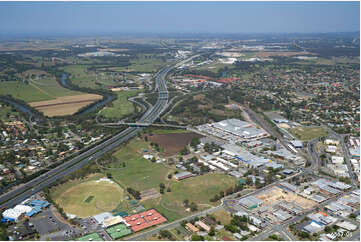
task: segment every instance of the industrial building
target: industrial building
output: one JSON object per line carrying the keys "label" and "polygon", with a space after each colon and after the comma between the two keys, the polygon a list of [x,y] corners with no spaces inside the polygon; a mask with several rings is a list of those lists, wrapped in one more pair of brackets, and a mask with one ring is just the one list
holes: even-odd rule
{"label": "industrial building", "polygon": [[239,200],[239,204],[248,209],[252,209],[257,207],[263,204],[262,200],[259,199],[253,196],[249,196],[244,198],[243,198]]}
{"label": "industrial building", "polygon": [[197,129],[201,131],[206,132],[217,137],[230,141],[237,142],[248,141],[252,141],[269,136],[264,130],[256,127],[252,124],[247,122],[236,119],[228,119],[219,122],[197,126]]}
{"label": "industrial building", "polygon": [[281,210],[276,210],[274,213],[273,211],[273,215],[277,217],[277,219],[281,222],[283,222],[291,218],[292,216],[292,215],[285,211],[280,209]]}
{"label": "industrial building", "polygon": [[180,173],[174,174],[175,179],[179,181],[186,179],[193,176],[193,174],[187,171],[185,171]]}
{"label": "industrial building", "polygon": [[281,182],[279,186],[280,186],[280,188],[284,189],[294,192],[298,191],[297,190],[297,186],[291,184],[287,182]]}

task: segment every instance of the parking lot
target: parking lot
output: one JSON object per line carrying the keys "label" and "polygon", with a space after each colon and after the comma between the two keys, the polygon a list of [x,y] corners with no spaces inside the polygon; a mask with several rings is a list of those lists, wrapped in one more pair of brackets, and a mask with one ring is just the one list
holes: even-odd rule
{"label": "parking lot", "polygon": [[68,224],[64,223],[57,218],[54,214],[53,211],[54,207],[50,207],[39,214],[31,218],[29,222],[32,223],[40,236],[41,240],[49,239],[52,240],[64,240],[70,238],[74,235],[79,232],[77,231]]}

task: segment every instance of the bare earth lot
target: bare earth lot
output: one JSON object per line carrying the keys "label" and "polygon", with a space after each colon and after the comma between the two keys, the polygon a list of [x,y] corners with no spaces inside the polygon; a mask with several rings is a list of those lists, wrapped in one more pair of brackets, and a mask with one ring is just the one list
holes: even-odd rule
{"label": "bare earth lot", "polygon": [[309,209],[316,205],[316,203],[310,200],[304,198],[296,194],[291,192],[287,192],[287,193],[282,189],[278,187],[272,187],[272,189],[267,190],[263,192],[256,196],[257,198],[262,200],[265,205],[271,207],[278,203],[278,202],[283,201],[292,202],[296,204],[304,209]]}
{"label": "bare earth lot", "polygon": [[43,114],[49,117],[68,115],[74,114],[76,112],[81,108],[90,104],[98,100],[102,99],[102,95],[90,94],[82,94],[79,95],[59,97],[53,100],[34,102],[28,103],[33,107],[39,111],[45,113]]}
{"label": "bare earth lot", "polygon": [[181,151],[184,147],[185,146],[191,142],[193,138],[199,137],[203,137],[200,135],[195,133],[189,132],[191,133],[182,133],[162,134],[155,134],[151,136],[148,136],[149,140],[152,142],[156,143],[161,146],[164,150],[164,154],[167,155],[174,155]]}

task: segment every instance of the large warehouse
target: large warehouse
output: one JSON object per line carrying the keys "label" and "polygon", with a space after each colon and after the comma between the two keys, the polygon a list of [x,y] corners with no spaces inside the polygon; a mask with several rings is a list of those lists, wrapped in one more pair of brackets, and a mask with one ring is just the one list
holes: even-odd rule
{"label": "large warehouse", "polygon": [[228,119],[215,123],[211,124],[212,127],[219,129],[223,131],[240,137],[246,139],[253,139],[262,137],[267,136],[267,133],[263,130],[256,127],[250,123],[236,119]]}

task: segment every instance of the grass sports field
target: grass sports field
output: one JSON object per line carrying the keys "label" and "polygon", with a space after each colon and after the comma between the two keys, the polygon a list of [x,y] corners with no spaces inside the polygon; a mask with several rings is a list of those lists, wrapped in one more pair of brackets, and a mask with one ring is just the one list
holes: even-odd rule
{"label": "grass sports field", "polygon": [[198,205],[198,210],[202,210],[207,209],[218,204],[220,202],[212,203],[208,200],[220,192],[225,190],[230,187],[234,187],[236,183],[236,179],[233,178],[224,174],[209,173],[205,175],[189,178],[180,182],[172,181],[171,187],[171,192],[167,192],[160,198],[149,200],[142,203],[145,208],[154,208],[165,216],[169,221],[173,221],[191,214],[192,213],[186,211],[186,209],[183,205],[183,200],[188,199],[190,203],[194,202]]}
{"label": "grass sports field", "polygon": [[307,141],[320,137],[328,135],[328,133],[324,128],[320,127],[298,127],[296,128],[292,128],[288,130],[295,138],[305,141]]}
{"label": "grass sports field", "polygon": [[[125,187],[130,187],[139,191],[142,191],[147,189],[154,188],[159,189],[159,183],[165,183],[169,170],[161,164],[153,163],[150,161],[143,158],[143,149],[149,149],[148,144],[138,138],[134,138],[126,146],[117,151],[114,155],[121,163],[116,164],[112,164],[111,168],[121,168],[119,169],[113,169],[106,171],[111,173],[114,179]],[[126,167],[122,168],[121,164],[123,161],[126,165]]]}
{"label": "grass sports field", "polygon": [[116,100],[112,102],[113,107],[107,107],[103,108],[100,112],[100,116],[101,115],[107,118],[121,118],[130,114],[134,112],[134,108],[133,103],[127,100],[128,98],[136,95],[140,91],[134,90],[130,90],[132,91],[123,91],[117,92],[117,98]]}
{"label": "grass sports field", "polygon": [[[118,184],[107,181],[100,181],[93,178],[82,181],[72,181],[59,186],[53,189],[52,196],[59,206],[63,208],[66,213],[74,214],[80,217],[85,217],[95,215],[106,211],[110,212],[118,206],[122,201],[124,197],[124,191]],[[99,176],[95,177],[99,179]]]}
{"label": "grass sports field", "polygon": [[79,92],[72,91],[62,87],[56,82],[55,78],[49,78],[33,81],[29,81],[29,84],[20,81],[16,81],[0,82],[0,95],[10,95],[17,99],[20,99],[26,102],[30,102],[43,101],[54,99],[58,97],[76,95],[83,94]]}

